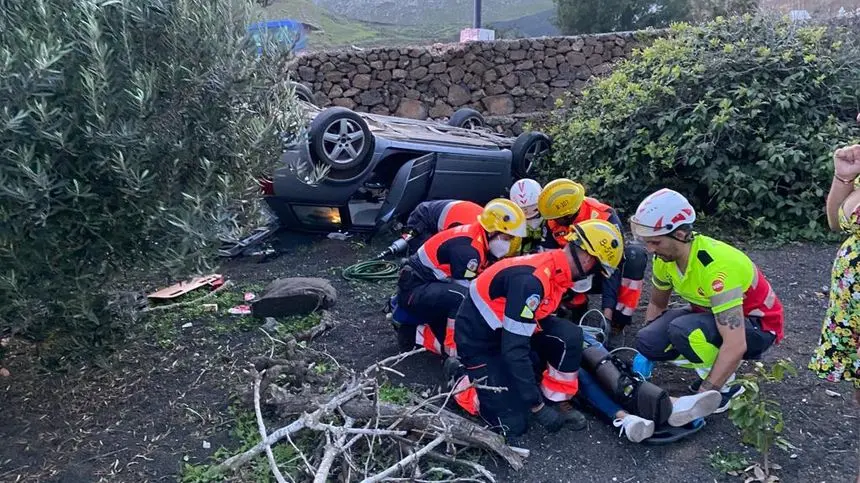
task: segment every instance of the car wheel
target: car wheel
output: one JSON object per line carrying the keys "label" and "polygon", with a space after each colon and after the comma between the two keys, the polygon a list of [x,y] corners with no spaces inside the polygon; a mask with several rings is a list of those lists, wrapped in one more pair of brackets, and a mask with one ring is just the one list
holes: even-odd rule
{"label": "car wheel", "polygon": [[485,120],[481,113],[473,109],[467,108],[462,108],[454,112],[448,121],[448,125],[468,129],[473,129],[483,127],[485,126]]}
{"label": "car wheel", "polygon": [[291,85],[294,89],[296,97],[300,100],[312,104],[316,105],[315,97],[311,89],[304,85],[300,83],[295,82],[291,82]]}
{"label": "car wheel", "polygon": [[538,166],[544,163],[550,157],[552,143],[550,138],[544,134],[539,132],[527,132],[519,135],[516,139],[511,149],[512,153],[512,174],[518,179],[533,176],[536,171]]}
{"label": "car wheel", "polygon": [[362,117],[353,111],[342,107],[331,107],[323,110],[315,117],[310,126],[309,133],[310,152],[314,158],[327,164],[335,171],[343,171],[366,166],[370,159],[373,142],[373,136],[367,124]]}

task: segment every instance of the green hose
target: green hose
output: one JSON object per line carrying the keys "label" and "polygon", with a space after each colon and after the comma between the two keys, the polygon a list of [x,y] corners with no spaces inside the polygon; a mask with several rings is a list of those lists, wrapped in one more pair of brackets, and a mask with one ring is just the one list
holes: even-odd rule
{"label": "green hose", "polygon": [[373,280],[394,279],[399,277],[400,265],[392,261],[376,260],[366,261],[357,263],[346,268],[342,272],[342,276],[348,280]]}

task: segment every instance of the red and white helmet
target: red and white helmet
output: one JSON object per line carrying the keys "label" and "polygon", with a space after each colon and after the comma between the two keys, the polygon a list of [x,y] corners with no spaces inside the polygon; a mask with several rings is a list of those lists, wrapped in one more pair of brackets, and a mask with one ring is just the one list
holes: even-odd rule
{"label": "red and white helmet", "polygon": [[517,204],[524,212],[528,220],[539,216],[538,206],[538,201],[542,188],[538,182],[532,179],[524,178],[515,182],[511,188],[510,193],[510,200]]}
{"label": "red and white helmet", "polygon": [[642,237],[648,237],[666,235],[683,225],[692,224],[696,218],[695,210],[684,196],[673,190],[665,188],[651,194],[642,201],[630,221],[633,234]]}

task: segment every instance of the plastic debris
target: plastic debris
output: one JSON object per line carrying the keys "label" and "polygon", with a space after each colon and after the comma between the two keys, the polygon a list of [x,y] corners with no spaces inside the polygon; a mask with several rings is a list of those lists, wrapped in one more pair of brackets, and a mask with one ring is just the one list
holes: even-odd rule
{"label": "plastic debris", "polygon": [[327,235],[328,239],[344,241],[352,236],[346,233],[336,232],[332,232]]}
{"label": "plastic debris", "polygon": [[256,297],[257,296],[253,293],[252,293],[249,292],[244,294],[244,300],[247,302],[249,302],[255,299]]}
{"label": "plastic debris", "polygon": [[211,447],[211,443],[207,441],[204,440],[202,445],[204,449],[210,449]]}
{"label": "plastic debris", "polygon": [[245,315],[251,315],[251,306],[244,304],[230,308],[228,311],[230,314]]}
{"label": "plastic debris", "polygon": [[839,397],[843,396],[839,393],[828,389],[829,390],[825,390],[825,392],[828,396],[835,397]]}
{"label": "plastic debris", "polygon": [[189,323],[186,323],[181,326],[183,329],[192,327],[193,324],[191,322],[187,322]]}

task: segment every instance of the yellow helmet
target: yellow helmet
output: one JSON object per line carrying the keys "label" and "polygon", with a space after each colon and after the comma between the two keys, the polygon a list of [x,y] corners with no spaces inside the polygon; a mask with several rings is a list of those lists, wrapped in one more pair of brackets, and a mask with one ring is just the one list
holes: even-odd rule
{"label": "yellow helmet", "polygon": [[585,196],[585,188],[580,184],[565,178],[561,178],[552,181],[543,188],[538,199],[538,208],[542,217],[548,220],[560,218],[567,216],[577,214]]}
{"label": "yellow helmet", "polygon": [[525,227],[527,227],[525,214],[520,207],[510,200],[502,198],[497,198],[487,203],[478,218],[479,222],[484,229],[489,232],[495,231],[505,233],[517,237],[525,237],[527,232]]}
{"label": "yellow helmet", "polygon": [[571,226],[571,231],[565,236],[566,240],[598,259],[601,264],[601,271],[606,278],[610,277],[621,262],[624,250],[622,234],[615,225],[608,221],[596,219],[591,219]]}

